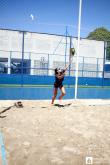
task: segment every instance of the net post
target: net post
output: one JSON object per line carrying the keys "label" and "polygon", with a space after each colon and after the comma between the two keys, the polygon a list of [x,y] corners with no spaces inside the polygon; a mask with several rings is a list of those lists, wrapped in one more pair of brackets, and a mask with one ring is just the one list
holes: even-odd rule
{"label": "net post", "polygon": [[78,34],[77,47],[77,51],[76,62],[76,66],[75,79],[75,99],[77,99],[77,94],[78,80],[78,68],[79,54],[79,50],[80,38],[80,34],[81,20],[81,14],[82,4],[82,0],[79,0],[79,12],[78,25]]}

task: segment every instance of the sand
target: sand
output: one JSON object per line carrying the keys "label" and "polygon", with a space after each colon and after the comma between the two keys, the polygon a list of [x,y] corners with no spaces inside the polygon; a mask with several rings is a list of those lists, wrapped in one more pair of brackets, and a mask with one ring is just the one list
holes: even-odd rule
{"label": "sand", "polygon": [[[24,108],[18,108],[12,105],[18,100],[12,101],[6,101],[2,100],[0,103],[0,113],[9,106],[13,106],[8,110],[0,115],[0,130],[3,136],[6,153],[6,159],[8,165],[83,165],[87,164],[100,165],[110,165],[110,100],[67,100],[62,102],[62,106],[51,106],[49,101],[37,101],[21,100],[23,104]],[[0,165],[2,164],[2,158],[1,145],[0,148]],[[90,161],[86,162],[86,161],[90,156]],[[58,101],[55,102],[57,105]]]}

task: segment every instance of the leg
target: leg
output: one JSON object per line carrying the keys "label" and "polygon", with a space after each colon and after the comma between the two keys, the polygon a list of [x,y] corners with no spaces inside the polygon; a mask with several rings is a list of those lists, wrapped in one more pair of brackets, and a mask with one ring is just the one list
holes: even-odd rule
{"label": "leg", "polygon": [[54,95],[53,95],[51,104],[54,104],[54,101],[57,95],[58,88],[54,88]]}
{"label": "leg", "polygon": [[60,101],[65,94],[66,94],[65,89],[63,86],[59,89],[61,90],[61,96],[60,94],[59,99]]}

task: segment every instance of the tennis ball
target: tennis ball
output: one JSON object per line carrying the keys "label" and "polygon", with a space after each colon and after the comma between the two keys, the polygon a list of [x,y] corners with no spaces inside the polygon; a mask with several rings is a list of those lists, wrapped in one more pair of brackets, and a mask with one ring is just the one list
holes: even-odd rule
{"label": "tennis ball", "polygon": [[73,48],[71,48],[71,55],[74,56],[75,54],[75,49]]}

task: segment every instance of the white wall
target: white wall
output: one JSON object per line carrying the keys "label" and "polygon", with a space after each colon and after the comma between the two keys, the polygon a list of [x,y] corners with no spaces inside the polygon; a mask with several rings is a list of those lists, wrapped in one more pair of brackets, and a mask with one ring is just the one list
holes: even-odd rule
{"label": "white wall", "polygon": [[[25,35],[24,44],[25,42],[24,51],[28,53],[26,53],[24,54],[24,58],[27,59],[31,58],[32,62],[30,63],[32,64],[31,67],[34,67],[34,60],[39,60],[42,58],[40,57],[45,57],[45,59],[47,62],[49,56],[49,66],[51,68],[56,67],[52,64],[56,62],[61,62],[65,63],[65,54],[66,42],[66,38],[65,36],[61,36],[45,34],[34,33],[26,32]],[[22,33],[18,31],[4,30],[1,29],[0,32],[0,50],[4,50],[2,51],[0,51],[0,57],[9,58],[10,58],[10,55],[13,58],[21,58],[22,56]],[[83,56],[79,58],[79,63],[82,63],[83,61],[83,57],[92,57],[90,58],[85,58],[85,63],[92,64],[97,64],[97,62],[96,58],[103,58],[104,56],[104,42],[102,41],[98,41],[83,39],[81,39],[80,44],[80,54],[78,55]],[[66,62],[68,62],[69,58],[70,39],[68,36],[67,41],[67,57],[68,55]],[[77,40],[78,39],[74,38],[72,40],[73,45],[77,51]],[[101,59],[99,65],[101,71],[103,68],[103,62]],[[76,61],[76,58],[74,57],[73,63],[77,62]],[[12,51],[12,53],[8,52],[3,52],[6,51]],[[50,69],[50,74],[52,74],[51,70]],[[50,55],[48,56],[48,54],[52,54]],[[32,70],[31,73],[32,74],[33,74]]]}

